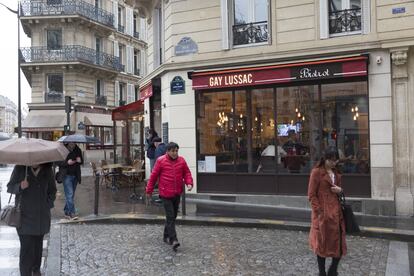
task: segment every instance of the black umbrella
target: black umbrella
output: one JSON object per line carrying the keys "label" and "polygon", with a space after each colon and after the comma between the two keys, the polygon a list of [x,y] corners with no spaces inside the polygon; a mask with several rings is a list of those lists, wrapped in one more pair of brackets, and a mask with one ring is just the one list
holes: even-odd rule
{"label": "black umbrella", "polygon": [[63,136],[60,138],[59,138],[58,142],[67,143],[89,143],[100,143],[100,140],[97,138],[96,137],[79,134],[72,134],[74,135]]}

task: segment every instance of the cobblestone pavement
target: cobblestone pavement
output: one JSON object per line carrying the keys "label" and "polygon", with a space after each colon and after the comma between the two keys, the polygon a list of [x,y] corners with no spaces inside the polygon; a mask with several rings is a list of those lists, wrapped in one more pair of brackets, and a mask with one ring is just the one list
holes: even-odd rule
{"label": "cobblestone pavement", "polygon": [[[177,230],[181,245],[177,254],[161,240],[162,225],[136,225],[130,224],[112,225],[61,225],[61,271],[62,275],[207,275],[317,275],[316,258],[308,248],[308,233],[302,232],[265,229],[197,226],[179,226]],[[389,242],[384,240],[355,237],[347,237],[349,254],[341,261],[339,271],[341,275],[385,275]]]}

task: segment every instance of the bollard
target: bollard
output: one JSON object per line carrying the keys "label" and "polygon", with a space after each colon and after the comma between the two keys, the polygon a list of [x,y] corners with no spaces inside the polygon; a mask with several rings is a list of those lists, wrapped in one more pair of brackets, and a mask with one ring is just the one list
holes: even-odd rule
{"label": "bollard", "polygon": [[99,202],[99,179],[100,177],[98,173],[95,173],[95,190],[94,209],[94,213],[97,217],[98,214]]}
{"label": "bollard", "polygon": [[186,185],[184,184],[182,196],[182,215],[185,216],[186,214]]}

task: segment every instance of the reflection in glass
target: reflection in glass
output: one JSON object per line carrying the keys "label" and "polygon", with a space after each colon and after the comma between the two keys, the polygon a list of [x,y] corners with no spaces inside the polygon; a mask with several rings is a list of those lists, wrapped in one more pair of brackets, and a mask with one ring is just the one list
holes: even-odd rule
{"label": "reflection in glass", "polygon": [[[243,172],[252,171],[251,166],[251,154],[247,155],[248,141],[248,130],[250,127],[250,123],[249,121],[251,117],[247,112],[246,103],[247,103],[245,91],[235,91],[235,105],[234,120],[235,124],[236,150],[236,172]],[[250,169],[248,168],[248,164],[250,164]]]}
{"label": "reflection in glass", "polygon": [[280,88],[277,89],[277,122],[278,148],[278,160],[279,158],[278,167],[280,173],[309,173],[318,158],[320,136],[319,138],[318,86],[304,86]]}
{"label": "reflection in glass", "polygon": [[370,162],[369,159],[370,155],[369,151],[368,110],[368,91],[366,82],[355,82],[351,83],[331,84],[322,85],[322,106],[323,136],[322,145],[323,149],[332,148],[338,151],[338,156],[340,161],[339,165],[343,173],[357,173],[368,174],[370,170],[369,166]]}

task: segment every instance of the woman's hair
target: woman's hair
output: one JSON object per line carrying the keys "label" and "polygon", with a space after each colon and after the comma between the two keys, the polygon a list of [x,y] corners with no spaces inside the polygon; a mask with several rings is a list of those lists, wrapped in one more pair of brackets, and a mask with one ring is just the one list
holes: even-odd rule
{"label": "woman's hair", "polygon": [[336,150],[334,149],[329,149],[325,151],[318,162],[316,166],[318,168],[323,168],[325,165],[325,161],[327,160],[338,159],[338,154]]}
{"label": "woman's hair", "polygon": [[149,129],[149,134],[153,137],[159,136],[158,135],[158,133],[153,129]]}

